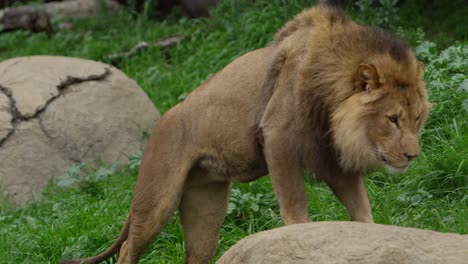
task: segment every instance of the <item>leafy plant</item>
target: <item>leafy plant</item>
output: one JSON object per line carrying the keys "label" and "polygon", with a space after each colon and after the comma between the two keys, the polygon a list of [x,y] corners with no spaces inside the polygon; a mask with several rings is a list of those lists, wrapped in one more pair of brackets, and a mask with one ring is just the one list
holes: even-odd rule
{"label": "leafy plant", "polygon": [[85,179],[88,182],[95,183],[93,182],[103,181],[107,180],[109,176],[110,176],[116,173],[117,169],[117,165],[116,164],[112,164],[108,166],[101,166],[95,170],[95,172],[89,174]]}
{"label": "leafy plant", "polygon": [[427,127],[431,128],[434,123],[439,123],[446,118],[448,113],[451,113],[450,116],[456,116],[460,113],[466,113],[465,106],[468,99],[468,45],[462,44],[451,46],[439,52],[435,43],[427,41],[424,41],[415,48],[415,53],[421,60],[425,62],[426,81],[434,107]]}
{"label": "leafy plant", "polygon": [[247,192],[243,193],[239,188],[233,188],[231,192],[231,196],[228,208],[227,214],[231,216],[231,217],[244,218],[245,215],[250,214],[254,214],[260,216],[271,218],[277,218],[278,216],[271,208],[271,204],[275,204],[276,202],[274,195],[271,193],[253,193]]}
{"label": "leafy plant", "polygon": [[80,181],[80,178],[81,168],[85,165],[81,164],[73,164],[67,168],[64,175],[57,178],[56,180],[56,184],[60,187],[65,189],[70,188],[75,185]]}
{"label": "leafy plant", "polygon": [[355,3],[358,7],[361,12],[358,19],[367,24],[383,27],[389,27],[393,23],[399,20],[399,17],[397,5],[400,0],[377,0],[379,1],[371,0],[359,0]]}
{"label": "leafy plant", "polygon": [[[66,171],[64,175],[57,178],[56,181],[57,186],[64,189],[68,189],[75,186],[79,183],[95,183],[99,181],[104,181],[108,179],[108,177],[116,173],[117,169],[117,164],[111,164],[107,166],[103,165],[96,168],[90,166],[83,163],[77,163],[69,166]],[[84,177],[83,176],[84,174],[88,174]]]}
{"label": "leafy plant", "polygon": [[142,150],[139,150],[129,156],[128,161],[128,166],[130,169],[134,169],[139,168],[141,162],[142,154]]}

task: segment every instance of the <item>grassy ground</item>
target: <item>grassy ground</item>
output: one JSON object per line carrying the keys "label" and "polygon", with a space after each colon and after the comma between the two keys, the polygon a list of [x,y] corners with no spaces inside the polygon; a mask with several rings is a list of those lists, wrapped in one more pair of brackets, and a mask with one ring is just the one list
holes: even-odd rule
{"label": "grassy ground", "polygon": [[[373,172],[366,181],[376,222],[448,232],[468,233],[468,54],[466,5],[460,0],[434,10],[427,8],[420,0],[406,1],[400,5],[384,8],[378,5],[349,10],[354,19],[390,29],[407,39],[416,50],[417,54],[426,64],[426,78],[434,109],[422,137],[423,153],[405,175],[390,175],[383,171]],[[194,88],[239,55],[267,44],[276,30],[289,18],[311,3],[305,0],[281,1],[240,1],[226,1],[215,9],[211,18],[191,20],[174,16],[162,23],[141,19],[135,22],[128,13],[112,17],[103,15],[95,19],[76,21],[74,29],[64,32],[59,32],[50,38],[43,34],[16,32],[0,35],[0,60],[18,56],[44,54],[74,56],[112,63],[138,82],[162,113],[181,100]],[[79,257],[97,254],[112,243],[125,219],[132,197],[138,168],[127,168],[114,174],[106,180],[92,181],[64,190],[52,182],[41,200],[14,210],[3,208],[0,213],[0,263],[55,263],[62,258]],[[283,225],[278,215],[278,207],[267,177],[252,183],[234,185],[229,212],[222,230],[218,256],[237,241],[249,234]],[[176,216],[146,252],[141,263],[181,263],[183,259],[183,235]],[[311,183],[308,187],[310,217],[315,221],[349,219],[348,215],[327,187],[319,183]],[[135,56],[119,60],[109,60],[107,55],[128,50],[140,41],[154,41],[178,34],[183,40],[168,48],[151,48]]]}

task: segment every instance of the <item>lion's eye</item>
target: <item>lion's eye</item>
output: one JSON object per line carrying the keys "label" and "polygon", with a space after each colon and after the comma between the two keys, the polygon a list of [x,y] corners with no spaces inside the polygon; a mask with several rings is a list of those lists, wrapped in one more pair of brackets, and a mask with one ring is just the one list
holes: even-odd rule
{"label": "lion's eye", "polygon": [[416,121],[419,121],[421,115],[420,114],[416,117]]}
{"label": "lion's eye", "polygon": [[389,116],[387,117],[390,122],[394,124],[398,127],[399,123],[398,125],[398,116],[396,115],[391,115],[393,116]]}

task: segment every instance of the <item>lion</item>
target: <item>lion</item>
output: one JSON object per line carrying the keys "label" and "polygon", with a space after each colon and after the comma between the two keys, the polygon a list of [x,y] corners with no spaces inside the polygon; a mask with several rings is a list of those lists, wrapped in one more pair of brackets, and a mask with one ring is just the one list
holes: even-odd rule
{"label": "lion", "polygon": [[185,238],[185,264],[210,263],[217,248],[220,230],[226,213],[232,182],[250,182],[269,173],[280,207],[280,215],[286,225],[309,222],[304,177],[305,170],[327,184],[348,211],[352,221],[373,223],[370,205],[363,178],[370,169],[385,167],[392,172],[403,173],[420,152],[419,134],[428,116],[430,107],[423,77],[423,66],[404,42],[388,33],[352,22],[340,7],[325,1],[317,6],[302,12],[286,24],[275,36],[272,44],[239,57],[193,91],[186,99],[169,110],[157,123],[144,151],[133,201],[126,221],[115,243],[103,253],[94,257],[61,263],[97,263],[110,257],[120,250],[118,263],[136,263],[149,244],[168,222],[175,211],[179,210]]}

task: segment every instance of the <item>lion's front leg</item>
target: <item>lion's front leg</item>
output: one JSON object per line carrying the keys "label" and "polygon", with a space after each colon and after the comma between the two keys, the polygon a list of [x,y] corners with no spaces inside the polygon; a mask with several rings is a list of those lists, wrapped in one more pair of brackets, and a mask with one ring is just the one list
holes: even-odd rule
{"label": "lion's front leg", "polygon": [[295,154],[288,152],[287,142],[287,138],[276,132],[265,134],[265,156],[267,163],[272,184],[280,205],[280,213],[285,225],[309,222],[307,203],[303,171]]}
{"label": "lion's front leg", "polygon": [[374,223],[371,211],[371,208],[366,189],[364,183],[364,176],[358,175],[334,175],[325,180],[330,187],[341,202],[346,208],[351,217],[351,221],[357,221],[361,222]]}

